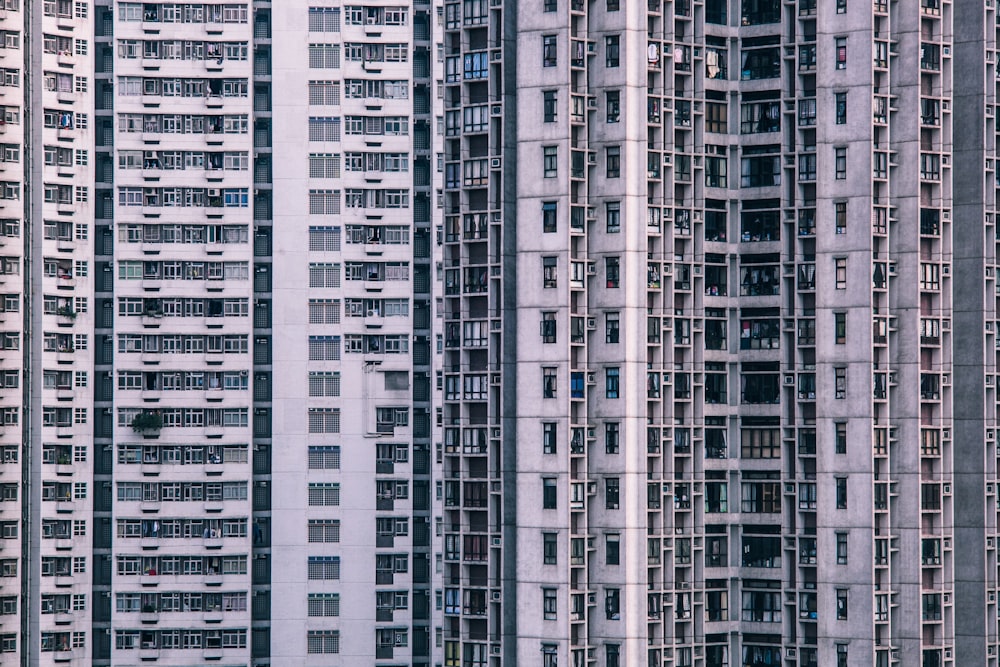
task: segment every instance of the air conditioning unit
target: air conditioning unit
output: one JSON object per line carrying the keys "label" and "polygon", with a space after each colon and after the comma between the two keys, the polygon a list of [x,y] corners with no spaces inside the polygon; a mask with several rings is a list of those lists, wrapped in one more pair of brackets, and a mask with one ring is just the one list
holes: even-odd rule
{"label": "air conditioning unit", "polygon": [[794,648],[787,648],[786,651],[786,658],[789,658],[794,659],[796,656],[796,649]]}
{"label": "air conditioning unit", "polygon": [[208,189],[207,192],[207,196],[212,197],[217,197],[221,194],[219,189]]}
{"label": "air conditioning unit", "polygon": [[590,110],[597,110],[597,99],[593,96],[589,96],[587,99],[587,108]]}
{"label": "air conditioning unit", "polygon": [[596,264],[592,262],[587,264],[587,274],[590,275],[596,275]]}
{"label": "air conditioning unit", "polygon": [[496,655],[500,655],[501,651],[501,646],[498,644],[494,644],[496,645],[491,645],[491,654]]}
{"label": "air conditioning unit", "polygon": [[500,169],[501,167],[502,161],[500,157],[494,157],[490,159],[490,169]]}
{"label": "air conditioning unit", "polygon": [[587,151],[587,161],[589,165],[596,165],[596,151]]}
{"label": "air conditioning unit", "polygon": [[596,330],[596,317],[588,317],[586,323],[586,328],[589,330]]}
{"label": "air conditioning unit", "polygon": [[597,492],[597,485],[596,481],[587,481],[587,495],[595,495]]}
{"label": "air conditioning unit", "polygon": [[588,372],[587,375],[587,384],[592,385],[596,385],[596,373],[592,372]]}
{"label": "air conditioning unit", "polygon": [[502,538],[498,536],[496,536],[492,538],[492,546],[497,547],[503,546],[502,545]]}
{"label": "air conditioning unit", "polygon": [[500,601],[501,599],[501,592],[499,591],[493,591],[491,595],[492,600],[495,601]]}
{"label": "air conditioning unit", "polygon": [[794,375],[790,374],[786,374],[784,377],[784,384],[787,385],[794,385]]}

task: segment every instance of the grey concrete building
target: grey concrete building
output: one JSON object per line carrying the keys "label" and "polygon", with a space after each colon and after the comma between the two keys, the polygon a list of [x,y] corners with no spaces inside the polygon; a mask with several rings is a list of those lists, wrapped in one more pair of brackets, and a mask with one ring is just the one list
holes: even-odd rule
{"label": "grey concrete building", "polygon": [[445,3],[443,530],[444,665],[759,666],[992,664],[996,661],[995,314],[994,128],[996,16],[992,3],[727,0],[638,2],[547,0],[537,3],[477,2]]}

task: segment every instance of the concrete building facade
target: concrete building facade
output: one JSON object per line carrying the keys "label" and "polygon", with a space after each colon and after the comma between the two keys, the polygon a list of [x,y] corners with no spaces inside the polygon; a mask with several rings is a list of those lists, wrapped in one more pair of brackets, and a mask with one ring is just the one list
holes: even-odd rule
{"label": "concrete building facade", "polygon": [[[462,2],[445,4],[444,433],[444,664],[793,665],[989,664],[996,654],[993,603],[993,469],[992,243],[991,174],[995,11],[972,3],[724,2],[551,2],[535,4]],[[955,556],[960,531],[976,556]]]}
{"label": "concrete building facade", "polygon": [[248,667],[252,665],[797,667],[994,665],[997,661],[997,521],[996,110],[998,14],[992,2],[809,0],[463,0],[455,2],[0,0],[0,297],[0,663]]}

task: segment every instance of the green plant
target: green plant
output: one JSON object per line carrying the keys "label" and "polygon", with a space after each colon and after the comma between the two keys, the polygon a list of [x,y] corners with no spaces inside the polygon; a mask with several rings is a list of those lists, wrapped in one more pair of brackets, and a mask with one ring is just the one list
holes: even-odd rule
{"label": "green plant", "polygon": [[163,422],[162,416],[158,412],[144,411],[137,414],[133,419],[131,424],[133,431],[137,432],[158,430],[162,428]]}
{"label": "green plant", "polygon": [[162,304],[160,299],[145,299],[145,311],[146,315],[155,317],[162,316]]}
{"label": "green plant", "polygon": [[76,317],[77,313],[73,310],[71,306],[67,305],[61,307],[57,309],[57,315],[73,319]]}

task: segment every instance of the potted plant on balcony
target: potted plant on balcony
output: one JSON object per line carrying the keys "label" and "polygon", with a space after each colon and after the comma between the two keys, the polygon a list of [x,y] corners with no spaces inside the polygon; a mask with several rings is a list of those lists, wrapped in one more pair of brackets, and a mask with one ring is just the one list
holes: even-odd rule
{"label": "potted plant on balcony", "polygon": [[162,428],[163,422],[162,415],[157,411],[142,411],[135,416],[131,423],[133,431],[144,434],[157,432]]}
{"label": "potted plant on balcony", "polygon": [[56,312],[57,315],[63,317],[71,319],[75,319],[77,314],[70,305],[65,305],[58,308]]}

